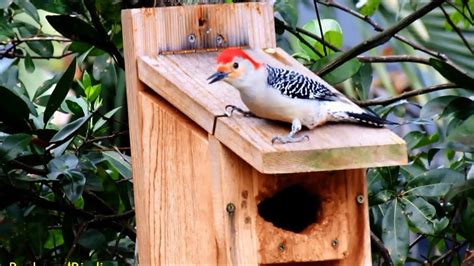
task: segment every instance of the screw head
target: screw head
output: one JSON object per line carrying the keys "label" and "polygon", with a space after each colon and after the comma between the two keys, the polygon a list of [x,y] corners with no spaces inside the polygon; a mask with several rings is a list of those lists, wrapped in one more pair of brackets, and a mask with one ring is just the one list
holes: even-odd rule
{"label": "screw head", "polygon": [[188,42],[190,43],[194,43],[196,41],[196,37],[195,34],[192,33],[188,35]]}
{"label": "screw head", "polygon": [[216,43],[217,45],[221,45],[224,44],[225,40],[225,38],[220,34],[219,33],[216,37]]}
{"label": "screw head", "polygon": [[280,243],[278,246],[278,250],[281,252],[285,251],[285,244],[284,243]]}
{"label": "screw head", "polygon": [[364,196],[362,194],[358,194],[360,195],[357,195],[356,199],[357,203],[362,204],[364,203]]}
{"label": "screw head", "polygon": [[333,248],[336,248],[338,244],[338,243],[337,239],[333,239],[335,240],[332,240],[331,244]]}
{"label": "screw head", "polygon": [[235,213],[236,207],[233,203],[228,203],[226,206],[226,210],[229,215],[231,215]]}

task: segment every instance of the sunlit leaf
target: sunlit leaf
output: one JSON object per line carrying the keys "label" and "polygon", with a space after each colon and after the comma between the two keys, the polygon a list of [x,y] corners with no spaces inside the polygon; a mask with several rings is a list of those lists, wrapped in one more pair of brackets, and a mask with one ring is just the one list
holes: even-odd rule
{"label": "sunlit leaf", "polygon": [[[340,83],[346,80],[356,74],[362,64],[355,58],[353,58],[330,72],[321,77],[326,81],[332,85]],[[311,70],[316,71],[320,69],[331,62],[342,53],[335,53],[324,57],[319,60],[311,66]]]}

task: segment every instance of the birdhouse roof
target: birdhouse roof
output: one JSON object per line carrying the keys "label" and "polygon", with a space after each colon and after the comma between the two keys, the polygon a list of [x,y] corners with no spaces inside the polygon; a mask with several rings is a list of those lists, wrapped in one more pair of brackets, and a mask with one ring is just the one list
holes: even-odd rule
{"label": "birdhouse roof", "polygon": [[[304,130],[299,134],[307,134],[310,140],[297,143],[272,145],[271,140],[274,135],[287,135],[290,125],[252,117],[244,117],[237,113],[230,117],[224,117],[225,106],[230,104],[247,109],[240,99],[238,91],[223,81],[209,85],[206,78],[214,72],[217,53],[213,52],[197,53],[150,56],[143,56],[138,59],[138,69],[139,79],[208,132],[259,171],[263,173],[287,173],[334,170],[363,168],[407,164],[407,154],[405,142],[388,129],[370,128],[349,124],[329,124],[310,130]],[[322,80],[279,48],[264,50],[247,50],[251,56],[269,64],[296,70],[322,82]]]}

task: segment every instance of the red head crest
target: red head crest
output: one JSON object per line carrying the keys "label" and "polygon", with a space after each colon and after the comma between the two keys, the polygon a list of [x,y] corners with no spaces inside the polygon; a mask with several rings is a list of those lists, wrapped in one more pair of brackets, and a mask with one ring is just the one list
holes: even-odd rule
{"label": "red head crest", "polygon": [[217,63],[220,64],[226,64],[230,62],[232,62],[235,57],[240,57],[248,60],[252,63],[256,70],[258,68],[262,65],[261,64],[252,59],[250,56],[241,49],[237,48],[227,48],[221,52],[217,58]]}

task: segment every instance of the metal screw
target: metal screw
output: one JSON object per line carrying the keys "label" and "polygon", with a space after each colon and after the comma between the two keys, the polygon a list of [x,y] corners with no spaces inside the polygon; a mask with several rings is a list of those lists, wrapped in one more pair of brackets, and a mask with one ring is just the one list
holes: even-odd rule
{"label": "metal screw", "polygon": [[358,204],[363,204],[364,202],[364,196],[362,194],[358,194],[360,195],[357,195],[356,200]]}
{"label": "metal screw", "polygon": [[228,203],[226,206],[226,210],[229,215],[233,215],[235,212],[236,208],[234,204],[232,203]]}
{"label": "metal screw", "polygon": [[225,39],[221,34],[218,34],[216,38],[216,44],[218,45],[222,45],[224,43]]}
{"label": "metal screw", "polygon": [[331,244],[333,248],[337,248],[336,247],[338,243],[337,239],[333,239],[335,240],[332,240]]}
{"label": "metal screw", "polygon": [[280,243],[278,246],[278,250],[281,252],[285,251],[285,244],[284,243]]}
{"label": "metal screw", "polygon": [[194,43],[196,41],[196,37],[195,34],[191,33],[192,34],[188,35],[188,42],[190,43]]}

